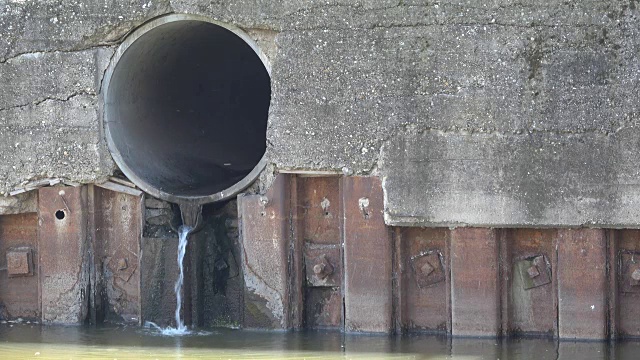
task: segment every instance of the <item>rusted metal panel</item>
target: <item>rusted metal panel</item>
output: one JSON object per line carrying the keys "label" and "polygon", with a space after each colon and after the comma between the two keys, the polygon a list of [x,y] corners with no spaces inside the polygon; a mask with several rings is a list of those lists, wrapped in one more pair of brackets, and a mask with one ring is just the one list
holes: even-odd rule
{"label": "rusted metal panel", "polygon": [[607,257],[608,259],[605,231],[600,229],[559,229],[558,234],[558,263],[557,267],[558,287],[558,315],[559,337],[564,338],[597,339],[606,339],[607,331]]}
{"label": "rusted metal panel", "polygon": [[414,277],[419,288],[424,289],[445,281],[445,274],[443,264],[442,254],[440,250],[430,249],[424,251],[424,252],[414,256],[410,259]]}
{"label": "rusted metal panel", "polygon": [[623,230],[618,233],[616,241],[617,251],[612,268],[616,270],[616,274],[615,283],[617,283],[617,314],[618,326],[617,333],[622,337],[640,337],[640,282],[635,279],[637,276],[637,270],[640,269],[640,230]]}
{"label": "rusted metal panel", "polygon": [[245,304],[244,327],[251,328],[283,329],[289,326],[288,318],[289,314],[288,309],[289,301],[288,286],[289,282],[288,257],[290,226],[289,227],[290,206],[289,202],[290,184],[286,176],[280,175],[275,180],[269,191],[264,195],[245,195],[238,198],[242,255],[242,266],[245,282]]}
{"label": "rusted metal panel", "polygon": [[341,199],[339,189],[339,177],[299,177],[297,180],[297,201],[298,215],[301,220],[301,235],[305,242],[310,242],[318,244],[337,244],[341,243],[342,234],[341,231]]}
{"label": "rusted metal panel", "polygon": [[305,273],[307,286],[314,287],[340,287],[342,282],[342,265],[341,250],[339,246],[329,247],[323,246],[318,248],[307,247],[304,254],[305,262]]}
{"label": "rusted metal panel", "polygon": [[75,324],[82,322],[87,317],[88,307],[89,265],[86,226],[87,222],[86,211],[86,187],[50,187],[39,189],[39,201],[38,212],[40,228],[38,232],[42,311],[42,321],[46,323]]}
{"label": "rusted metal panel", "polygon": [[[40,320],[39,279],[37,244],[37,213],[26,213],[15,215],[0,215],[0,268],[7,268],[7,271],[0,271],[0,319],[9,320],[20,318],[32,320]],[[31,270],[25,268],[24,255],[31,253]],[[21,261],[20,265],[10,262],[16,257],[20,257]],[[23,276],[29,274],[33,276]]]}
{"label": "rusted metal panel", "polygon": [[500,334],[501,328],[501,320],[499,278],[499,245],[496,231],[492,229],[478,228],[459,228],[451,231],[451,288],[452,334],[463,336],[496,336]]}
{"label": "rusted metal panel", "polygon": [[551,283],[550,264],[545,255],[537,255],[530,257],[521,259],[516,261],[514,269],[514,277],[518,277],[524,290],[529,290],[538,287],[550,284]]}
{"label": "rusted metal panel", "polygon": [[29,247],[20,247],[18,248],[13,248],[9,249],[6,253],[7,271],[9,277],[29,276],[33,276],[33,270],[32,249]]}
{"label": "rusted metal panel", "polygon": [[98,187],[94,187],[95,241],[94,247],[96,252],[101,280],[101,287],[100,291],[104,291],[105,299],[105,316],[108,320],[138,323],[140,319],[140,241],[142,234],[142,197],[113,191]]}
{"label": "rusted metal panel", "polygon": [[290,226],[291,224],[288,258],[292,270],[290,275],[289,300],[289,316],[290,326],[294,329],[301,329],[305,327],[305,289],[306,277],[303,270],[305,265],[303,251],[305,243],[303,237],[302,225],[303,218],[301,215],[304,209],[298,206],[299,202],[298,197],[299,187],[298,183],[300,179],[296,176],[290,175],[280,175],[288,177],[289,185],[292,190],[289,195],[290,199]]}
{"label": "rusted metal panel", "polygon": [[179,273],[176,256],[178,247],[178,238],[142,238],[141,245],[142,258],[140,267],[141,287],[141,296],[140,300],[142,321],[151,321],[161,326],[175,326],[175,319],[174,314],[176,307],[176,297],[174,291],[174,285],[178,277]]}
{"label": "rusted metal panel", "polygon": [[392,273],[393,249],[390,231],[385,225],[383,217],[383,193],[380,180],[374,177],[347,177],[343,179],[344,229],[344,245],[345,283],[344,288],[345,300],[345,331],[380,332],[390,332],[393,326],[392,311]]}
{"label": "rusted metal panel", "polygon": [[619,329],[620,319],[619,315],[622,304],[619,293],[618,278],[619,269],[618,268],[618,247],[620,240],[625,232],[624,230],[620,231],[616,230],[606,230],[608,257],[608,290],[608,325],[609,323],[608,334],[610,339],[615,340],[619,338],[621,334]]}
{"label": "rusted metal panel", "polygon": [[402,326],[409,331],[420,330],[435,330],[446,331],[448,319],[448,299],[446,289],[448,285],[448,268],[445,264],[445,250],[448,245],[449,229],[419,228],[403,228],[399,237],[402,247],[403,258],[399,259],[402,263],[402,278],[401,291],[403,291],[403,301],[401,306]]}
{"label": "rusted metal panel", "polygon": [[342,324],[342,306],[343,302],[340,288],[332,287],[307,287],[305,293],[305,300],[306,304],[311,305],[305,308],[305,327],[309,329],[338,329]]}
{"label": "rusted metal panel", "polygon": [[507,308],[508,319],[506,324],[509,334],[516,334],[529,333],[554,335],[556,332],[555,321],[557,314],[554,303],[555,293],[552,283],[553,268],[552,263],[558,231],[550,229],[513,229],[506,230],[504,247],[508,248],[504,277],[506,282],[506,288],[508,292],[507,301],[503,306]]}
{"label": "rusted metal panel", "polygon": [[638,252],[627,250],[620,251],[619,281],[620,291],[627,294],[636,293],[640,293],[640,252]]}
{"label": "rusted metal panel", "polygon": [[328,328],[339,329],[342,325],[343,304],[341,287],[342,283],[342,254],[340,245],[315,245],[307,243],[304,253],[305,265],[304,313],[305,319],[304,325],[307,329],[319,328],[324,329]]}
{"label": "rusted metal panel", "polygon": [[303,267],[295,268],[297,272],[303,273],[304,277],[302,307],[304,314],[304,327],[325,329],[329,328],[340,329],[343,323],[342,294],[342,226],[343,218],[342,199],[340,189],[340,181],[338,177],[296,177],[294,191],[292,195],[292,204],[296,204],[295,209],[295,233],[296,249],[302,248]]}

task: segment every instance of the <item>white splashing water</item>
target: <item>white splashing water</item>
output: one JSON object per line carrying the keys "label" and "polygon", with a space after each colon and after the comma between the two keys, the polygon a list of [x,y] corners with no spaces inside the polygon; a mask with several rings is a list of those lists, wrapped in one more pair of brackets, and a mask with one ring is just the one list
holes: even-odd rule
{"label": "white splashing water", "polygon": [[189,332],[183,321],[181,316],[182,296],[182,288],[184,280],[184,269],[183,262],[186,250],[188,235],[192,228],[184,225],[179,228],[179,234],[178,255],[177,259],[180,271],[178,279],[175,284],[176,304],[175,316],[176,324],[176,328],[170,327],[162,329],[162,335],[181,335],[188,334]]}

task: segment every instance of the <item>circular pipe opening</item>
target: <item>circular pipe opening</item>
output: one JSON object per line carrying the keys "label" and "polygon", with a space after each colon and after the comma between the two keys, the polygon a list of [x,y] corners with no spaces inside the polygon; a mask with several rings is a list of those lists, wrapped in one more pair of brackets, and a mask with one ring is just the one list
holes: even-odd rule
{"label": "circular pipe opening", "polygon": [[58,220],[62,220],[64,219],[66,215],[64,211],[65,210],[58,210],[55,212],[55,216]]}
{"label": "circular pipe opening", "polygon": [[194,200],[203,203],[228,198],[248,186],[264,167],[267,119],[271,93],[269,72],[266,60],[249,37],[238,29],[197,17],[184,15],[171,15],[150,22],[133,33],[118,50],[105,78],[105,125],[109,147],[116,162],[125,175],[147,192],[169,201]]}

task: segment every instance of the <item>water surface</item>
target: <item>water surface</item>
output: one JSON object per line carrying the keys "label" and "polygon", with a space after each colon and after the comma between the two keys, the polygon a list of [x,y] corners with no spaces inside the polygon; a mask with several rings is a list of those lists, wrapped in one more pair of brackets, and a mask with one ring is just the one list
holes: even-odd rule
{"label": "water surface", "polygon": [[164,336],[154,329],[144,329],[135,327],[47,327],[30,324],[0,324],[0,359],[192,359],[448,359],[458,360],[485,359],[534,359],[538,360],[555,359],[569,360],[588,359],[640,359],[640,342],[621,342],[614,344],[603,342],[575,342],[534,339],[497,340],[493,339],[451,339],[446,337],[423,335],[404,336],[346,335],[330,332],[279,333],[221,329],[181,336]]}

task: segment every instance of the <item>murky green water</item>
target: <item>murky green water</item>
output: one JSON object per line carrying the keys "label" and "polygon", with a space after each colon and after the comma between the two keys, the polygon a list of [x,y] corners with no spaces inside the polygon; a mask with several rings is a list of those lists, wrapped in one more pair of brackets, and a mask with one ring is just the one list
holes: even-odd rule
{"label": "murky green water", "polygon": [[0,325],[0,359],[319,359],[451,359],[460,360],[483,359],[561,359],[565,360],[584,359],[640,359],[640,342],[624,342],[613,344],[602,342],[561,342],[539,339],[496,340],[490,339],[451,339],[427,335],[400,337],[353,335],[334,333],[274,333],[231,330],[216,330],[205,334],[176,337],[160,336],[156,331],[134,327],[42,327],[37,325],[17,324],[11,325]]}

